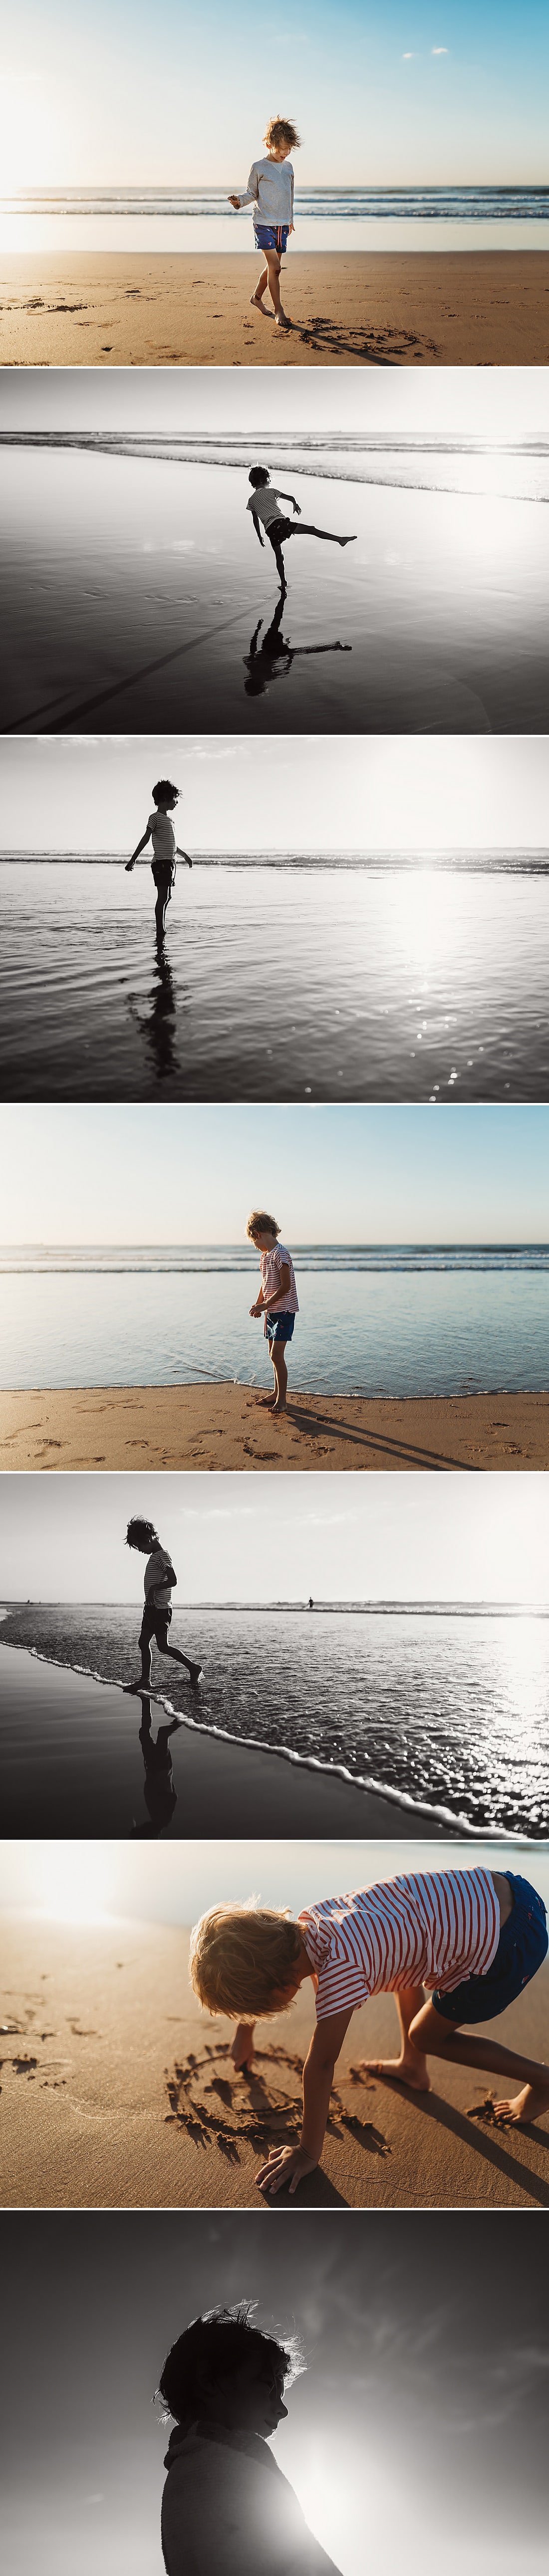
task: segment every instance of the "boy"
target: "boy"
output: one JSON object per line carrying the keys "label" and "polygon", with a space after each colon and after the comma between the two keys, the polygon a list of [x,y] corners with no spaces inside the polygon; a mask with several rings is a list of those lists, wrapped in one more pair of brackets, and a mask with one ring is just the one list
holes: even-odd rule
{"label": "boy", "polygon": [[155,810],[149,817],[146,829],[129,862],[125,863],[125,872],[131,872],[139,856],[151,837],[153,848],[153,860],[151,870],[157,891],[155,914],[157,940],[160,945],[164,939],[166,911],[176,876],[176,855],[182,857],[190,869],[193,865],[190,856],[176,844],[174,831],[170,816],[178,801],[180,792],[169,780],[160,780],[152,791]]}
{"label": "boy", "polygon": [[242,195],[230,195],[228,201],[236,211],[251,202],[258,211],[254,215],[254,234],[256,246],[263,255],[263,264],[256,288],[250,302],[266,316],[262,298],[268,286],[274,310],[275,325],[284,328],[292,327],[281,305],[279,282],[281,260],[286,251],[288,237],[294,230],[294,170],[288,158],[291,149],[300,148],[300,138],[293,124],[283,118],[269,121],[264,139],[267,155],[252,165],[247,188]]}
{"label": "boy", "polygon": [[134,1684],[127,1686],[132,1695],[150,1694],[152,1674],[152,1642],[153,1636],[160,1653],[186,1667],[193,1687],[198,1683],[202,1667],[169,1644],[168,1632],[172,1621],[171,1592],[178,1582],[168,1553],[163,1549],[153,1524],[136,1516],[128,1522],[126,1541],[127,1546],[147,1556],[144,1578],[145,1603],[139,1640],[141,1655],[141,1675]]}
{"label": "boy", "polygon": [[295,1316],[299,1310],[293,1265],[288,1250],[279,1242],[280,1229],[273,1218],[264,1211],[252,1211],[245,1232],[260,1254],[261,1286],[258,1298],[249,1311],[254,1319],[264,1314],[264,1333],[268,1341],[274,1379],[274,1395],[258,1400],[275,1416],[285,1412],[288,1381],[285,1348],[293,1336]]}
{"label": "boy", "polygon": [[252,487],[252,495],[247,505],[260,545],[264,545],[263,527],[273,550],[283,596],[287,594],[287,587],[282,547],[289,538],[298,534],[308,534],[321,540],[337,544],[342,548],[351,542],[357,542],[355,535],[341,536],[318,528],[313,524],[304,522],[299,529],[284,515],[279,506],[280,502],[286,500],[292,508],[296,518],[301,518],[301,510],[294,497],[271,486],[269,473],[266,468],[258,466],[251,469],[248,479]]}
{"label": "boy", "polygon": [[429,2089],[427,2055],[522,2078],[522,2091],[494,2105],[496,2119],[524,2126],[549,2110],[549,2069],[488,2040],[457,2036],[460,2024],[492,2019],[520,1994],[547,1954],[548,1942],[544,1904],[527,1880],[481,1868],[404,1876],[305,1908],[294,1921],[281,1909],[221,1905],[204,1916],[191,1935],[190,1972],[194,1989],[205,2008],[247,2018],[239,2021],[232,2053],[237,2068],[251,2063],[255,2019],[287,2009],[305,1978],[315,1986],[317,2025],[303,2069],[303,2122],[298,2146],[272,2149],[256,2178],[259,2186],[274,2194],[288,2182],[292,2196],[300,2179],[312,2171],[321,2157],[335,2065],[353,2013],[374,1993],[394,1991],[403,2042],[399,2060],[362,2062],[370,2072],[395,2078],[420,2094]]}

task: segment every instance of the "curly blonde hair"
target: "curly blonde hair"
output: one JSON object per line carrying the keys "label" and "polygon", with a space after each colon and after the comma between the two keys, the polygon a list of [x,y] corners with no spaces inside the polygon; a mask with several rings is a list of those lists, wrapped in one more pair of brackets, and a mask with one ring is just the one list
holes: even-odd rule
{"label": "curly blonde hair", "polygon": [[191,1985],[203,2007],[213,2013],[222,2012],[232,2019],[270,2017],[290,2007],[296,1988],[296,1971],[300,1953],[300,1927],[286,1909],[261,1907],[253,1897],[242,1905],[220,1904],[202,1916],[191,1932],[189,1965]]}
{"label": "curly blonde hair", "polygon": [[301,140],[297,130],[291,121],[277,117],[269,121],[263,140],[268,148],[272,145],[277,146],[285,142],[290,149],[300,148]]}
{"label": "curly blonde hair", "polygon": [[280,1234],[280,1226],[267,1211],[253,1209],[247,1221],[246,1232],[248,1238],[253,1239],[257,1233],[271,1233],[276,1239]]}

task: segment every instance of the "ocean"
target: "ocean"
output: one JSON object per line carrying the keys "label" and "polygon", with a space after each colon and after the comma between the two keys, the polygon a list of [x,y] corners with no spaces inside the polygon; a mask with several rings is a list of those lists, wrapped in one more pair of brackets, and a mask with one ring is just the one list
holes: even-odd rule
{"label": "ocean", "polygon": [[[119,729],[131,733],[201,729],[260,733],[546,732],[549,642],[549,447],[546,437],[488,447],[477,439],[327,437],[222,439],[190,440],[67,434],[4,436],[1,442],[5,601],[2,669],[5,730]],[[295,492],[305,522],[357,540],[344,549],[302,533],[287,544],[288,599],[281,603],[272,549],[258,546],[247,509],[249,464],[257,456]]]}
{"label": "ocean", "polygon": [[[167,1713],[176,1711],[206,1730],[338,1774],[395,1801],[395,1833],[405,1833],[410,1810],[475,1833],[545,1837],[549,1831],[549,1619],[538,1614],[439,1608],[372,1609],[335,1603],[309,1612],[295,1608],[173,1610],[172,1642],[204,1664],[204,1675],[189,1718],[189,1688],[181,1672],[153,1653],[153,1681]],[[136,1607],[33,1605],[11,1610],[0,1630],[1,1642],[30,1647],[38,1656],[107,1681],[125,1682],[138,1671],[137,1640],[142,1610]],[[185,1755],[185,1735],[170,1738],[175,1788]],[[142,1706],[125,1702],[124,1714],[137,1739]],[[155,1703],[152,1734],[162,1719]],[[171,1830],[185,1830],[181,1813]]]}
{"label": "ocean", "polygon": [[128,880],[121,853],[4,855],[0,868],[3,935],[0,963],[0,1083],[4,1100],[141,1099],[288,1101],[532,1102],[549,1100],[549,853],[477,850],[428,856],[357,851],[320,857],[198,853],[191,876],[180,864],[163,957],[156,953],[151,870],[144,858]]}
{"label": "ocean", "polygon": [[[295,213],[295,247],[306,251],[367,250],[546,249],[549,245],[549,188],[543,185],[370,188],[364,186],[306,187],[296,170]],[[247,170],[227,175],[225,186],[128,188],[29,189],[0,196],[2,250],[54,251],[98,250],[254,253],[251,208],[236,215],[228,207],[229,191],[238,193],[246,186]]]}
{"label": "ocean", "polygon": [[[293,1246],[300,1306],[289,1361],[290,1390],[394,1397],[547,1390],[549,1386],[549,1247],[358,1246]],[[242,1246],[144,1247],[7,1247],[1,1255],[0,1366],[2,1385],[9,1389],[213,1383],[272,1383],[264,1330],[248,1313],[259,1271],[254,1255]]]}

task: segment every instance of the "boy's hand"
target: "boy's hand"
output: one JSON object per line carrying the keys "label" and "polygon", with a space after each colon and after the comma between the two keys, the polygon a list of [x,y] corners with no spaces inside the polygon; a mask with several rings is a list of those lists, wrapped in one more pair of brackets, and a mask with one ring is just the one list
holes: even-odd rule
{"label": "boy's hand", "polygon": [[240,2022],[236,2029],[230,2052],[236,2069],[240,2070],[250,2062],[254,2053],[254,2035],[255,2025],[251,2023]]}
{"label": "boy's hand", "polygon": [[315,2159],[308,2155],[300,2145],[293,2148],[288,2147],[271,2150],[267,2161],[258,2171],[255,2178],[258,2187],[274,2196],[284,2185],[289,2184],[290,2197],[294,2195],[299,2181],[315,2170]]}
{"label": "boy's hand", "polygon": [[125,872],[131,872],[135,863],[132,857],[129,862],[125,863]]}
{"label": "boy's hand", "polygon": [[294,499],[293,503],[294,515],[298,516],[302,516],[301,508]]}
{"label": "boy's hand", "polygon": [[295,227],[293,223],[288,226],[288,235],[294,232]]}
{"label": "boy's hand", "polygon": [[258,1318],[264,1310],[261,1304],[255,1303],[250,1308],[249,1312],[251,1317]]}
{"label": "boy's hand", "polygon": [[229,195],[228,201],[235,210],[240,209],[240,198],[235,195]]}

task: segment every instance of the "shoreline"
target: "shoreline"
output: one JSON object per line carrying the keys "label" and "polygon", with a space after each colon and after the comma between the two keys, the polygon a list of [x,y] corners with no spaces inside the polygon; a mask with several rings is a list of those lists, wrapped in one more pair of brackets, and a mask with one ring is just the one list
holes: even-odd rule
{"label": "shoreline", "polygon": [[[142,1767],[136,1750],[140,1698],[131,1703],[122,1682],[110,1681],[57,1662],[38,1651],[0,1640],[0,1782],[2,1783],[3,1830],[6,1837],[59,1832],[59,1800],[62,1798],[65,1835],[131,1831],[123,1815],[143,1803]],[[259,1746],[184,1715],[172,1739],[179,1821],[171,1823],[172,1837],[396,1837],[399,1831],[409,1839],[501,1840],[501,1829],[477,1828],[425,1805],[423,1808],[387,1786],[366,1787],[344,1777],[342,1771],[276,1747]],[[151,1714],[154,1728],[171,1712],[160,1690],[151,1692]],[[8,1729],[8,1786],[5,1778],[4,1746]],[[112,1765],[111,1808],[109,1809],[108,1765]],[[9,1729],[14,1726],[16,1751],[9,1742]],[[80,1726],[84,1743],[80,1752],[76,1729]],[[36,1819],[29,1799],[36,1797]]]}
{"label": "shoreline", "polygon": [[109,1472],[190,1469],[197,1472],[336,1472],[522,1472],[549,1468],[549,1393],[490,1391],[470,1396],[389,1398],[291,1393],[286,1414],[275,1422],[257,1401],[254,1389],[226,1382],[187,1385],[6,1391],[0,1398],[0,1472]]}
{"label": "shoreline", "polygon": [[549,282],[548,250],[426,251],[291,250],[283,269],[283,294],[293,322],[290,332],[277,331],[272,321],[249,307],[259,260],[252,241],[247,249],[216,253],[184,252],[6,252],[0,260],[0,362],[5,366],[226,366],[546,365],[549,361],[549,324],[545,299]]}
{"label": "shoreline", "polygon": [[[315,2019],[312,1995],[300,1995],[292,2013],[257,2029],[257,2070],[235,2077],[230,2061],[231,2024],[202,2014],[188,1984],[188,1931],[131,1917],[86,1924],[12,1912],[2,1919],[10,2030],[4,2039],[0,2144],[2,2202],[5,2207],[169,2207],[267,2209],[255,2179],[265,2148],[298,2118],[301,2067]],[[490,2123],[488,2080],[471,2068],[431,2061],[432,2092],[420,2097],[352,2071],[364,2053],[384,2054],[394,2046],[396,2022],[392,1997],[381,1994],[354,2015],[336,2070],[330,2119],[319,2168],[279,2207],[536,2207],[549,2205],[547,2118],[524,2130],[499,2130]],[[527,2054],[542,2056],[549,1984],[545,1963],[525,1994],[498,2019],[498,2033]]]}

